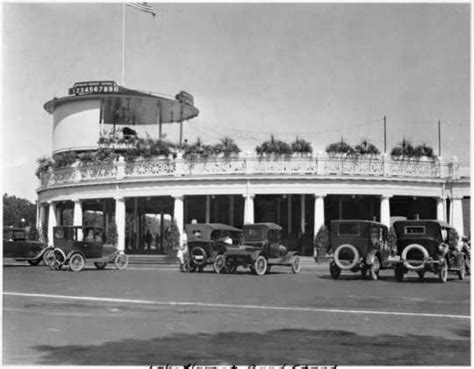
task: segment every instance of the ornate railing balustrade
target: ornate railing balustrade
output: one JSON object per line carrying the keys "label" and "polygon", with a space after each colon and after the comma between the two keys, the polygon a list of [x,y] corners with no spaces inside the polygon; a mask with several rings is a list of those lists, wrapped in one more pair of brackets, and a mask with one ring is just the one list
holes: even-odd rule
{"label": "ornate railing balustrade", "polygon": [[163,159],[141,160],[130,162],[120,161],[99,165],[74,165],[68,168],[51,171],[42,175],[40,179],[40,188],[43,189],[54,186],[81,182],[117,180],[142,178],[181,177],[227,176],[236,175],[243,176],[247,175],[258,176],[272,175],[279,176],[315,175],[320,176],[349,176],[435,179],[437,178],[458,179],[462,176],[469,177],[469,163],[449,162],[421,160],[397,160],[387,157],[363,158],[304,156],[275,157],[271,156],[255,157],[244,157],[196,159]]}

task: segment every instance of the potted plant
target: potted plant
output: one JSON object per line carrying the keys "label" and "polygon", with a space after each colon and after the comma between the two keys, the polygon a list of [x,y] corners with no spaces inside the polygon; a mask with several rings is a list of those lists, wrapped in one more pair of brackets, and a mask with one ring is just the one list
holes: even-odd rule
{"label": "potted plant", "polygon": [[352,156],[355,152],[353,148],[349,144],[345,142],[343,138],[341,136],[341,140],[338,142],[332,143],[326,147],[326,152],[327,152],[329,156]]}
{"label": "potted plant", "polygon": [[237,144],[235,143],[233,139],[228,137],[225,137],[220,139],[220,143],[216,144],[214,147],[214,152],[218,154],[222,154],[225,158],[228,158],[234,155],[238,155],[241,151],[241,150]]}
{"label": "potted plant", "polygon": [[431,147],[426,145],[426,143],[422,143],[424,144],[419,145],[414,148],[414,156],[417,158],[422,158],[431,159],[431,160],[435,159],[434,151]]}
{"label": "potted plant", "polygon": [[319,262],[319,258],[320,258],[322,254],[322,250],[324,250],[326,254],[329,249],[330,243],[329,236],[329,232],[328,228],[324,225],[322,225],[319,229],[315,237],[314,242],[314,251],[313,255],[315,259],[316,262]]}
{"label": "potted plant", "polygon": [[362,142],[354,147],[355,154],[361,156],[375,156],[380,154],[380,150],[366,139],[365,138]]}
{"label": "potted plant", "polygon": [[264,142],[255,149],[258,155],[263,156],[261,155],[266,155],[273,154],[278,156],[281,155],[291,155],[293,151],[292,150],[290,145],[280,140],[275,139],[272,134],[270,140]]}
{"label": "potted plant", "polygon": [[52,168],[54,163],[52,159],[48,157],[42,157],[38,159],[37,160],[38,166],[34,174],[38,177],[36,178],[41,178],[42,175],[46,173]]}
{"label": "potted plant", "polygon": [[297,137],[296,140],[291,143],[291,148],[294,153],[300,154],[304,154],[308,155],[312,153],[313,150],[311,144],[307,141],[303,139],[301,139]]}
{"label": "potted plant", "polygon": [[396,146],[391,150],[391,156],[396,159],[400,159],[411,158],[414,156],[414,148],[411,142],[412,141],[406,140],[408,139],[403,138],[403,140]]}

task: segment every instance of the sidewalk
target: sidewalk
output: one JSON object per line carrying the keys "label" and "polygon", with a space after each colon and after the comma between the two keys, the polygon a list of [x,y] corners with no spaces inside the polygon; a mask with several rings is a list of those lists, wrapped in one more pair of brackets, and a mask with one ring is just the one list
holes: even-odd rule
{"label": "sidewalk", "polygon": [[[176,257],[165,255],[129,255],[129,264],[134,265],[178,265],[178,260]],[[320,258],[319,263],[316,263],[313,257],[309,256],[300,256],[300,262],[302,266],[314,265],[317,264],[325,264],[330,260],[326,257]]]}

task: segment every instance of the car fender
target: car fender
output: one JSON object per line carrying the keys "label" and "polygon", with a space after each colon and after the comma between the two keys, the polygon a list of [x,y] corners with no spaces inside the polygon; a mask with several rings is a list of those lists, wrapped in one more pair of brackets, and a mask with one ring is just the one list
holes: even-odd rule
{"label": "car fender", "polygon": [[[73,250],[71,251],[66,255],[66,259],[64,260],[68,260],[75,254],[79,254],[85,259],[86,259],[85,254],[82,252],[77,250]],[[61,250],[62,251],[61,249],[57,249],[57,250]],[[64,252],[63,253],[64,255]]]}
{"label": "car fender", "polygon": [[50,245],[47,246],[43,249],[41,251],[36,258],[38,258],[43,257],[43,256],[47,251],[54,250],[54,247]]}
{"label": "car fender", "polygon": [[266,256],[262,250],[256,250],[258,251],[254,251],[250,253],[250,257],[253,263],[253,261],[254,261],[261,255],[265,257],[266,257]]}

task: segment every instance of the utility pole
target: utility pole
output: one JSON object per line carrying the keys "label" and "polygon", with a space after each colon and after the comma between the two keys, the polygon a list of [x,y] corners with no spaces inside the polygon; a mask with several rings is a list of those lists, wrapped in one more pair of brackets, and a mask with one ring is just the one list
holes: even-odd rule
{"label": "utility pole", "polygon": [[441,123],[439,119],[438,124],[438,149],[439,157],[441,157]]}

